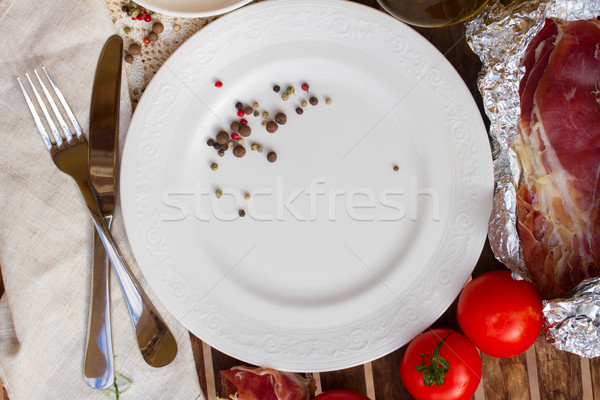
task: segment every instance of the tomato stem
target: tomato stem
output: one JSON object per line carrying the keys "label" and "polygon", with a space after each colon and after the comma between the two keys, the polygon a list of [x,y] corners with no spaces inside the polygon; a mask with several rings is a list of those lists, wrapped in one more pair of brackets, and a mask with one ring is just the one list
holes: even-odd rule
{"label": "tomato stem", "polygon": [[[442,346],[451,333],[449,333],[442,341],[436,340],[437,344],[432,357],[421,352],[422,360],[422,364],[417,366],[416,367],[417,371],[422,373],[425,386],[431,386],[435,384],[439,386],[443,384],[445,375],[449,369],[449,362],[439,355]],[[431,365],[427,365],[425,361],[426,356],[429,360]]]}

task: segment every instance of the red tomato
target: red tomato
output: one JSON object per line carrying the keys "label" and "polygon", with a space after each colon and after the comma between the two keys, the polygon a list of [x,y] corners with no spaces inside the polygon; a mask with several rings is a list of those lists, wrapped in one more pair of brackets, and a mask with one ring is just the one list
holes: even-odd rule
{"label": "red tomato", "polygon": [[[409,345],[403,356],[400,366],[400,376],[403,383],[410,394],[418,400],[456,400],[469,399],[475,392],[481,379],[482,367],[480,355],[474,345],[463,335],[453,330],[440,328],[426,331],[417,336]],[[437,376],[418,371],[424,363],[427,370],[431,373],[432,365],[438,366],[436,370]],[[426,377],[432,377],[430,387],[425,382]],[[448,366],[444,370],[444,364]],[[438,356],[435,351],[439,351]]]}
{"label": "red tomato", "polygon": [[532,284],[528,282],[514,280],[508,270],[488,272],[472,280],[463,290],[459,298],[457,309],[457,319],[462,331],[481,351],[490,356],[504,358],[515,356],[527,350],[535,341],[539,335],[542,327],[542,299]]}
{"label": "red tomato", "polygon": [[341,389],[331,390],[321,393],[312,400],[371,400],[366,396],[356,391]]}

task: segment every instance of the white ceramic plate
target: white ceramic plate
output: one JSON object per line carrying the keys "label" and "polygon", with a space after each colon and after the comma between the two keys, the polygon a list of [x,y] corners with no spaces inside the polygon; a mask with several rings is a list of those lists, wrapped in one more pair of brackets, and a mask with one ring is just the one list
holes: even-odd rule
{"label": "white ceramic plate", "polygon": [[[221,18],[192,37],[164,64],[145,92],[130,125],[122,163],[121,195],[126,228],[135,257],[155,294],[190,331],[215,348],[247,362],[293,371],[320,371],[344,368],[378,358],[400,347],[437,319],[454,300],[476,264],[485,239],[493,188],[492,164],[486,131],[476,105],[458,74],[437,50],[414,31],[386,14],[351,2],[330,0],[280,0],[255,4]],[[206,141],[237,118],[235,102],[260,103],[259,111],[285,111],[288,121],[274,134],[267,133],[259,117],[246,116],[253,131],[245,145],[247,152],[244,158],[235,158],[230,150],[221,159]],[[296,94],[286,103],[271,88],[294,86]],[[319,99],[319,105],[305,107],[301,116],[293,110],[312,94]],[[276,163],[268,163],[265,155],[272,149],[279,155]],[[249,150],[252,142],[263,144],[264,153]],[[301,90],[301,82],[309,82],[309,95]],[[225,193],[219,200],[213,194],[218,187]],[[250,202],[243,199],[244,192],[254,193]],[[245,209],[247,217],[238,218],[238,209]],[[210,169],[214,161],[220,166],[216,172]]]}
{"label": "white ceramic plate", "polygon": [[140,0],[135,2],[153,11],[159,12],[168,15],[184,17],[205,17],[217,15],[232,11],[247,4],[253,0]]}

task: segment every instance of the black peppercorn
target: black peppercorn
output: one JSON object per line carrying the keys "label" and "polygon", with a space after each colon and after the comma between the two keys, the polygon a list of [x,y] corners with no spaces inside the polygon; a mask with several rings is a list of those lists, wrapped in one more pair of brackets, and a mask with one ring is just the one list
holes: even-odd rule
{"label": "black peppercorn", "polygon": [[252,131],[249,125],[241,125],[239,129],[239,134],[244,137],[247,137],[251,135],[251,131]]}
{"label": "black peppercorn", "polygon": [[278,128],[278,124],[277,123],[273,121],[269,121],[266,125],[266,130],[270,133],[274,133],[276,132]]}
{"label": "black peppercorn", "polygon": [[275,122],[280,125],[282,125],[286,124],[287,120],[287,115],[282,112],[280,112],[276,114],[275,118]]}

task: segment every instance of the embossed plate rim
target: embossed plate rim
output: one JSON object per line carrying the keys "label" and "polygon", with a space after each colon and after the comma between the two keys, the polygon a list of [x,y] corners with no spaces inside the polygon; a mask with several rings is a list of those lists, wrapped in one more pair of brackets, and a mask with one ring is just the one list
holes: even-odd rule
{"label": "embossed plate rim", "polygon": [[[193,333],[212,346],[243,361],[293,371],[322,371],[340,369],[360,364],[382,356],[401,346],[440,316],[456,297],[477,262],[486,237],[493,190],[492,162],[487,135],[479,110],[459,75],[433,46],[410,28],[391,17],[374,9],[355,3],[337,0],[279,0],[255,4],[223,17],[203,29],[182,46],[164,65],[148,87],[131,122],[123,156],[121,180],[121,196],[126,230],[135,256],[150,285],[171,312]],[[289,28],[286,34],[317,38],[325,32],[338,29],[337,38],[353,45],[358,39],[346,33],[359,32],[366,46],[376,45],[386,49],[384,53],[411,72],[416,82],[426,87],[439,111],[452,117],[448,131],[447,145],[452,148],[452,168],[460,191],[456,190],[448,235],[440,252],[431,256],[435,280],[433,284],[414,283],[400,300],[370,316],[368,321],[358,321],[326,331],[272,329],[267,332],[249,316],[236,316],[235,321],[227,317],[227,312],[213,295],[194,300],[194,289],[171,263],[167,254],[159,262],[151,257],[149,249],[160,241],[161,232],[153,218],[149,195],[153,189],[153,171],[160,163],[162,145],[167,139],[161,130],[176,100],[172,86],[180,85],[187,77],[173,78],[174,71],[187,71],[199,81],[212,81],[211,62],[199,69],[197,62],[205,57],[208,50],[223,51],[223,41],[236,44],[240,38],[247,44],[264,29],[232,33],[231,27],[246,21],[256,21],[257,26],[276,20],[289,25],[292,20],[303,25]],[[423,299],[422,292],[442,288],[431,300]],[[406,54],[423,56],[423,68]],[[330,23],[330,13],[338,15],[341,20]],[[156,251],[152,256],[161,258]]]}

